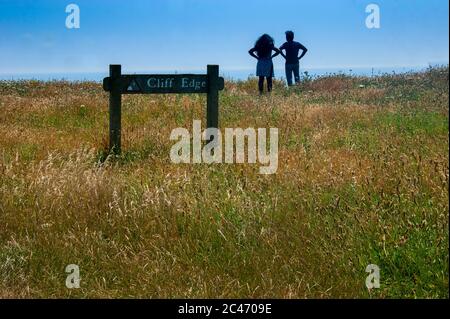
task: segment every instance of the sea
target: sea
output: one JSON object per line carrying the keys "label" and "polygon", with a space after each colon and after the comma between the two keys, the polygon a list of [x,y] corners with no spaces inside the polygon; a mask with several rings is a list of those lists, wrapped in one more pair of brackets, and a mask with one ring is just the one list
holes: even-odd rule
{"label": "sea", "polygon": [[[422,71],[428,66],[419,66],[417,67],[392,67],[370,68],[305,68],[300,70],[301,76],[317,77],[338,74],[357,76],[368,76],[370,77],[389,74],[397,74]],[[0,80],[28,80],[51,81],[57,81],[61,80],[70,81],[88,81],[101,82],[103,78],[108,76],[108,72],[62,72],[60,73],[16,73],[4,74],[0,73]],[[241,81],[255,76],[255,69],[230,70],[224,69],[219,73],[227,80]],[[123,74],[205,74],[207,70],[185,70],[181,71],[173,70],[159,70],[157,71],[147,70],[128,72],[122,68]],[[275,78],[284,79],[284,70],[280,69],[275,69]]]}

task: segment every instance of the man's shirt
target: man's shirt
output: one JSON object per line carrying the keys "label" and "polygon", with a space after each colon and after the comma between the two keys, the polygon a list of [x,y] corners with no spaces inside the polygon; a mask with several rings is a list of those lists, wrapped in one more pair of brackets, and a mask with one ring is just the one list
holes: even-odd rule
{"label": "man's shirt", "polygon": [[285,50],[286,54],[286,64],[297,64],[298,62],[298,54],[300,49],[303,50],[307,49],[303,46],[303,45],[298,42],[294,41],[288,41],[283,44],[280,48],[280,50]]}

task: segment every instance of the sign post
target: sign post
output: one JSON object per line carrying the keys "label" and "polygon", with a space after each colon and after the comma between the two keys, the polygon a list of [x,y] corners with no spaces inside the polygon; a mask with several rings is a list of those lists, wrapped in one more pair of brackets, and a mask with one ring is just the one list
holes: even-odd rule
{"label": "sign post", "polygon": [[207,98],[207,128],[218,128],[218,115],[219,117],[218,108],[218,92],[220,88],[219,81],[219,65],[207,65],[207,72],[209,87]]}
{"label": "sign post", "polygon": [[109,109],[109,151],[120,155],[121,149],[121,92],[120,88],[121,72],[121,65],[110,65],[110,86]]}
{"label": "sign post", "polygon": [[103,79],[103,88],[110,93],[109,106],[109,117],[110,121],[109,130],[109,151],[115,154],[120,154],[121,150],[121,94],[160,94],[179,93],[183,94],[198,93],[207,93],[207,128],[214,128],[218,129],[219,105],[219,90],[224,90],[224,79],[219,76],[219,65],[207,65],[207,74],[181,74],[169,75],[171,74],[125,75],[121,75],[121,65],[110,65],[110,76]]}

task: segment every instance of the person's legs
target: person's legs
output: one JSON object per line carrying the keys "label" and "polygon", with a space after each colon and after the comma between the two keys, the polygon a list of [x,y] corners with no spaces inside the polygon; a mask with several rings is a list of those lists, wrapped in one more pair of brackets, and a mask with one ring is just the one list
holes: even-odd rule
{"label": "person's legs", "polygon": [[260,94],[264,93],[263,92],[264,78],[263,76],[259,76],[258,86]]}
{"label": "person's legs", "polygon": [[301,83],[300,82],[299,65],[299,63],[298,63],[294,65],[293,66],[293,71],[296,85],[297,84]]}
{"label": "person's legs", "polygon": [[272,85],[273,81],[272,80],[272,76],[268,77],[267,78],[267,86],[268,92],[271,92],[272,90]]}
{"label": "person's legs", "polygon": [[292,68],[290,64],[286,64],[285,67],[286,78],[288,86],[291,86],[292,84]]}

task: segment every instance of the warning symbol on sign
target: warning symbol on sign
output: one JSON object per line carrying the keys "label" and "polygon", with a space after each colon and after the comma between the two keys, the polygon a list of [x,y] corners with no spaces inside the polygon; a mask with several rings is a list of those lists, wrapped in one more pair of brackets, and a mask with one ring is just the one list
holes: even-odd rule
{"label": "warning symbol on sign", "polygon": [[127,89],[128,92],[139,92],[141,91],[139,85],[137,84],[136,79],[132,79],[132,80],[128,86]]}

